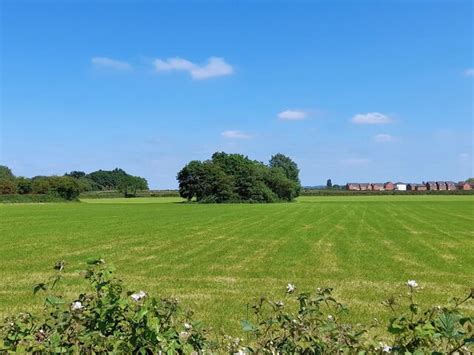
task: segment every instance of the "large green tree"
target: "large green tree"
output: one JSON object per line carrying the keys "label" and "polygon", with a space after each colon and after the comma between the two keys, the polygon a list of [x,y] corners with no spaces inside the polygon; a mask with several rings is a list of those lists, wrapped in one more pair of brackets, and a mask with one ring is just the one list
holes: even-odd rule
{"label": "large green tree", "polygon": [[288,178],[284,170],[279,167],[271,167],[242,155],[238,154],[229,154],[222,152],[215,152],[211,159],[203,162],[199,161],[190,161],[177,175],[180,195],[188,200],[195,198],[198,202],[221,202],[236,201],[259,202],[271,202],[284,200],[289,201],[293,200],[297,195],[299,184]]}

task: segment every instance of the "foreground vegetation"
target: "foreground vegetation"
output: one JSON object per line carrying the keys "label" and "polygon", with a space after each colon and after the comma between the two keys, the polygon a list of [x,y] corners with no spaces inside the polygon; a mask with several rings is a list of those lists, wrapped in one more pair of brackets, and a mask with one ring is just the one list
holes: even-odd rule
{"label": "foreground vegetation", "polygon": [[[260,294],[273,299],[279,297],[282,285],[294,282],[302,291],[331,285],[337,298],[349,307],[351,313],[340,316],[352,323],[362,322],[368,324],[375,318],[387,322],[391,316],[379,302],[392,295],[394,286],[415,278],[424,287],[418,301],[427,305],[446,304],[448,296],[464,296],[471,286],[474,261],[473,228],[474,197],[470,196],[331,196],[325,197],[300,197],[296,203],[203,205],[180,203],[181,199],[166,198],[106,199],[87,200],[83,203],[55,203],[40,205],[0,205],[0,242],[3,248],[0,263],[0,315],[5,316],[25,310],[27,305],[37,312],[41,307],[40,299],[31,295],[31,286],[49,275],[46,270],[59,258],[67,260],[71,271],[80,270],[85,259],[99,256],[114,263],[125,283],[132,289],[145,289],[152,294],[178,297],[183,305],[194,310],[197,318],[228,334],[238,334],[247,303],[253,303]],[[65,281],[65,296],[72,297],[86,287],[81,278],[74,277]],[[465,310],[473,313],[472,305]]]}
{"label": "foreground vegetation", "polygon": [[335,299],[330,288],[319,288],[313,293],[296,293],[296,285],[289,283],[286,288],[286,298],[274,301],[261,297],[253,307],[253,318],[242,320],[243,330],[249,334],[246,340],[222,334],[211,338],[201,322],[194,320],[192,312],[183,312],[176,298],[156,299],[144,291],[126,291],[122,282],[114,276],[114,268],[107,265],[103,259],[93,259],[88,262],[89,268],[82,273],[93,289],[88,292],[82,293],[71,300],[57,294],[55,288],[61,280],[65,266],[64,260],[55,263],[56,274],[44,283],[35,284],[33,292],[46,291],[44,314],[39,316],[23,313],[6,319],[0,326],[0,351],[63,353],[100,353],[104,352],[135,353],[225,353],[235,354],[252,353],[330,354],[343,353],[376,354],[393,352],[402,354],[423,353],[469,353],[473,343],[473,318],[463,314],[459,307],[474,298],[474,288],[465,298],[452,300],[452,305],[447,307],[436,306],[425,309],[415,301],[419,286],[415,280],[407,280],[408,310],[399,309],[398,300],[392,297],[383,303],[394,312],[386,330],[391,336],[388,344],[381,342],[377,336],[368,334],[370,329],[382,326],[378,321],[369,326],[341,322],[340,315],[347,312],[347,308]]}

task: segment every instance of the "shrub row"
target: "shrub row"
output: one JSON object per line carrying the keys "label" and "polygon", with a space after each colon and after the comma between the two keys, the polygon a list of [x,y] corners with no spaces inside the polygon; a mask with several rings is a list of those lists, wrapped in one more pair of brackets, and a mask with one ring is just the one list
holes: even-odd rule
{"label": "shrub row", "polygon": [[49,194],[32,194],[24,195],[14,194],[12,195],[0,195],[0,203],[35,203],[58,202],[65,202],[66,200],[60,196]]}
{"label": "shrub row", "polygon": [[474,190],[461,190],[439,191],[430,190],[424,191],[370,191],[372,190],[364,191],[352,191],[348,190],[326,189],[305,189],[303,188],[300,193],[300,196],[359,196],[382,195],[474,195]]}
{"label": "shrub row", "polygon": [[[349,310],[335,299],[330,288],[318,288],[313,293],[297,292],[295,285],[288,283],[285,296],[278,301],[260,297],[253,307],[253,316],[242,321],[243,330],[249,335],[246,340],[230,336],[211,337],[209,332],[201,322],[194,320],[192,312],[182,310],[176,299],[157,299],[142,291],[126,291],[121,281],[113,276],[114,269],[100,259],[88,261],[89,267],[82,273],[91,286],[91,290],[69,300],[56,293],[55,287],[62,277],[65,264],[61,261],[55,265],[55,275],[48,281],[34,286],[34,292],[45,292],[44,314],[40,316],[24,313],[8,318],[0,326],[0,352],[37,353],[130,353],[151,354],[155,353],[180,354],[215,353],[244,354],[248,353],[269,354],[379,354],[384,353],[415,354],[468,354],[473,348],[473,318],[462,313],[462,305],[473,300],[474,290],[463,299],[453,299],[450,306],[425,308],[417,303],[416,296],[420,288],[415,280],[407,281],[406,309],[398,299],[392,297],[383,303],[394,313],[388,325],[384,326],[378,322],[366,326],[345,323],[341,316]],[[382,327],[385,331],[382,337],[368,335],[373,329]]]}

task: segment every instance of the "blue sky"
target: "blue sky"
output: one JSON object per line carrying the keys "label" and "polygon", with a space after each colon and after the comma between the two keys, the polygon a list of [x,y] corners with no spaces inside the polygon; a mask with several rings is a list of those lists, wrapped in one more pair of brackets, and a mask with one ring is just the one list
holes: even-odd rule
{"label": "blue sky", "polygon": [[335,182],[400,180],[409,182],[436,179],[462,180],[473,175],[473,10],[471,1],[287,1],[233,1],[152,2],[140,1],[21,1],[3,0],[1,4],[1,138],[0,163],[11,167],[16,175],[60,174],[72,170],[90,171],[120,167],[133,174],[145,176],[153,188],[176,188],[176,172],[187,162],[194,159],[207,159],[215,151],[238,152],[263,162],[278,152],[290,155],[298,164],[303,185],[324,184],[329,177]]}

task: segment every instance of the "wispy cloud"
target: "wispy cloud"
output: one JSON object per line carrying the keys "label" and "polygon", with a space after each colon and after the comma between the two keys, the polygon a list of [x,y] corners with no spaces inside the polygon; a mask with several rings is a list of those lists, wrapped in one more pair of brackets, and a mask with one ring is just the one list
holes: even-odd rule
{"label": "wispy cloud", "polygon": [[93,57],[91,60],[92,64],[98,67],[108,68],[116,70],[128,70],[132,69],[132,66],[127,62],[114,59],[106,57]]}
{"label": "wispy cloud", "polygon": [[354,158],[350,159],[347,159],[342,161],[343,164],[348,165],[365,165],[369,163],[370,163],[371,160],[367,158]]}
{"label": "wispy cloud", "polygon": [[389,134],[378,134],[374,136],[374,140],[377,142],[381,143],[388,142],[393,142],[397,139],[396,138]]}
{"label": "wispy cloud", "polygon": [[392,123],[392,118],[387,115],[381,113],[375,112],[370,112],[372,113],[358,114],[354,115],[352,118],[352,122],[355,124],[387,124]]}
{"label": "wispy cloud", "polygon": [[277,115],[280,120],[291,121],[295,121],[302,120],[306,119],[309,115],[309,112],[305,110],[300,110],[290,109],[281,112]]}
{"label": "wispy cloud", "polygon": [[220,135],[226,138],[235,139],[248,139],[252,138],[252,136],[244,132],[237,130],[227,130],[223,132]]}
{"label": "wispy cloud", "polygon": [[464,75],[470,77],[474,77],[474,68],[469,68],[464,71]]}
{"label": "wispy cloud", "polygon": [[177,71],[184,71],[189,73],[193,79],[200,80],[214,77],[231,75],[234,71],[234,68],[222,58],[218,57],[210,57],[205,64],[200,65],[179,57],[169,58],[165,60],[157,59],[153,62],[156,72]]}

